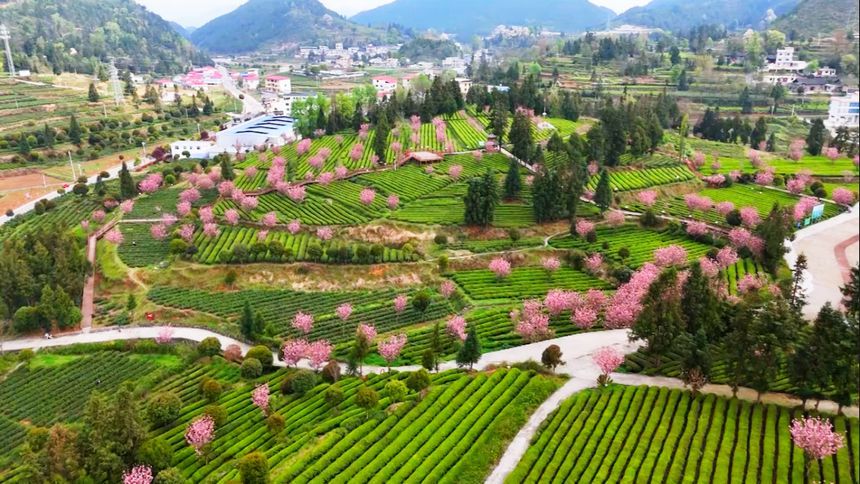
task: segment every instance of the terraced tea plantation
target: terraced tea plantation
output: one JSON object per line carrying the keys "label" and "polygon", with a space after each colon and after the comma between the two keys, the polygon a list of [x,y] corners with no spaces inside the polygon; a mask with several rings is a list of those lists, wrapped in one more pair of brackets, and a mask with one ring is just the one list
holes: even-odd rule
{"label": "terraced tea plantation", "polygon": [[[695,177],[694,173],[685,165],[675,165],[677,166],[639,169],[634,170],[630,169],[614,170],[609,172],[610,181],[610,185],[613,191],[618,192],[643,189],[656,186],[678,183],[693,180]],[[596,176],[591,178],[587,186],[588,190],[595,190],[600,177]]]}
{"label": "terraced tea plantation", "polygon": [[511,275],[504,278],[498,278],[491,270],[484,269],[456,272],[451,275],[452,279],[459,284],[470,297],[476,300],[503,299],[523,299],[533,297],[543,297],[550,289],[559,288],[580,291],[591,289],[610,289],[610,284],[580,271],[565,267],[551,274],[539,267],[520,267],[512,270]]}
{"label": "terraced tea plantation", "polygon": [[[542,425],[525,455],[506,483],[581,482],[700,482],[704,480],[717,483],[744,482],[803,482],[805,461],[802,451],[793,445],[789,431],[790,419],[800,416],[800,412],[773,405],[761,405],[712,395],[693,397],[688,392],[663,388],[614,386],[600,390],[585,390],[565,401]],[[860,429],[857,418],[831,417],[837,431],[855,444],[846,446],[810,469],[810,479],[817,482],[856,482],[860,451],[856,445]]]}

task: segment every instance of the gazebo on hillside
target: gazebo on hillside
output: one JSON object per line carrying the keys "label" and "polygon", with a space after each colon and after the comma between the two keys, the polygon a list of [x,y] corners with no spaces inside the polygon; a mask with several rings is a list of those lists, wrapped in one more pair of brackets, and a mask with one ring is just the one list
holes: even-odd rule
{"label": "gazebo on hillside", "polygon": [[440,154],[428,151],[417,151],[408,153],[404,163],[413,160],[420,164],[432,163],[436,162],[443,161],[443,158]]}

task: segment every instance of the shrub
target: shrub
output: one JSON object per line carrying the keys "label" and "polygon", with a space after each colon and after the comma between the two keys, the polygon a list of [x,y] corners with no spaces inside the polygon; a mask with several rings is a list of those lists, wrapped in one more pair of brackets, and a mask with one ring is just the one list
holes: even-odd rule
{"label": "shrub", "polygon": [[223,354],[224,358],[229,361],[238,363],[242,361],[242,352],[240,347],[236,344],[228,345]]}
{"label": "shrub", "polygon": [[555,371],[556,367],[564,363],[561,359],[562,355],[561,348],[557,345],[554,344],[549,346],[543,351],[541,359],[542,364],[547,368]]}
{"label": "shrub", "polygon": [[367,413],[378,404],[379,396],[376,391],[369,387],[362,385],[356,393],[355,402],[357,406],[364,409]]}
{"label": "shrub", "polygon": [[220,397],[222,393],[222,385],[216,380],[212,378],[206,377],[201,381],[201,394],[203,395],[204,399],[211,403],[216,402]]}
{"label": "shrub", "polygon": [[147,417],[154,427],[161,427],[171,423],[178,418],[182,405],[181,399],[173,392],[160,392],[150,397],[147,407]]}
{"label": "shrub", "polygon": [[448,242],[448,238],[446,235],[442,234],[436,234],[434,238],[434,242],[435,244],[445,246]]}
{"label": "shrub", "polygon": [[324,381],[331,384],[335,383],[339,380],[341,372],[340,365],[335,361],[331,361],[324,366],[321,372],[321,376]]}
{"label": "shrub", "polygon": [[309,370],[297,370],[293,376],[290,386],[293,394],[303,395],[315,387],[317,383],[317,377],[315,373]]}
{"label": "shrub", "polygon": [[508,230],[508,236],[512,242],[516,243],[516,242],[520,240],[521,236],[521,234],[519,230],[515,228],[512,228]]}
{"label": "shrub", "polygon": [[254,358],[250,358],[246,357],[241,366],[241,374],[243,378],[251,379],[259,377],[262,373],[263,367],[261,363],[258,359]]}
{"label": "shrub", "polygon": [[167,441],[160,437],[158,437],[143,442],[137,452],[137,462],[143,464],[148,465],[152,470],[156,474],[162,470],[166,469],[171,465],[173,458],[173,450]]}
{"label": "shrub", "polygon": [[17,360],[22,363],[27,364],[34,358],[35,354],[32,349],[24,349],[19,351],[17,355]]}
{"label": "shrub", "polygon": [[640,224],[645,227],[654,227],[659,225],[659,220],[656,215],[652,209],[647,209],[640,218]]}
{"label": "shrub", "polygon": [[384,386],[385,393],[392,402],[399,402],[404,400],[408,392],[407,386],[403,382],[399,380],[391,380]]}
{"label": "shrub", "polygon": [[337,408],[344,399],[344,392],[340,387],[336,386],[330,386],[326,391],[324,397],[327,404],[333,408]]}
{"label": "shrub", "polygon": [[587,233],[586,237],[586,241],[589,243],[595,243],[597,239],[597,235],[595,231],[592,231]]}
{"label": "shrub", "polygon": [[412,304],[415,309],[419,312],[423,314],[427,309],[432,302],[430,294],[425,290],[421,290],[415,294],[412,299]]}
{"label": "shrub", "polygon": [[222,406],[215,404],[207,405],[203,410],[203,415],[207,415],[210,416],[215,424],[216,428],[220,427],[226,423],[228,415],[227,410]]}
{"label": "shrub", "polygon": [[270,368],[273,364],[273,355],[271,351],[268,347],[261,345],[250,348],[246,355],[245,354],[246,359],[251,358],[258,360],[264,368]]}
{"label": "shrub", "polygon": [[742,220],[739,209],[734,209],[726,214],[725,219],[728,225],[736,227],[742,225]]}
{"label": "shrub", "polygon": [[630,251],[628,247],[621,247],[618,251],[618,255],[620,259],[624,260],[630,257]]}
{"label": "shrub", "polygon": [[242,484],[269,484],[268,467],[268,463],[265,455],[261,452],[253,452],[246,455],[239,460],[238,466],[241,477]]}
{"label": "shrub", "polygon": [[406,385],[411,391],[419,392],[425,388],[429,387],[431,381],[429,373],[425,369],[421,369],[410,373],[406,380]]}
{"label": "shrub", "polygon": [[200,342],[198,346],[198,351],[201,356],[214,356],[220,354],[221,350],[221,343],[217,338],[213,337],[207,337]]}
{"label": "shrub", "polygon": [[165,469],[159,472],[155,477],[154,484],[187,484],[188,480],[184,478],[179,470],[174,467],[170,467],[172,468]]}
{"label": "shrub", "polygon": [[273,413],[267,417],[266,422],[267,427],[271,433],[276,434],[280,433],[284,429],[285,425],[285,419],[281,414]]}

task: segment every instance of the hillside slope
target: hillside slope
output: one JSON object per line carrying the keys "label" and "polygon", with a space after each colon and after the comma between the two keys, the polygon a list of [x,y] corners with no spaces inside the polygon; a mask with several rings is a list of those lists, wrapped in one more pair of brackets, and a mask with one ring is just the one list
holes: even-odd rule
{"label": "hillside slope", "polygon": [[820,34],[828,34],[838,30],[852,31],[856,34],[860,28],[860,3],[856,0],[802,0],[794,9],[774,22],[773,27],[781,31],[788,33],[793,31],[800,35],[809,36]]}
{"label": "hillside slope", "polygon": [[488,33],[499,24],[512,25],[540,26],[549,30],[569,32],[582,31],[591,26],[604,23],[615,16],[611,10],[597,6],[585,0],[534,0],[526,2],[519,0],[397,0],[391,3],[355,15],[350,19],[361,24],[382,25],[394,23],[417,29],[431,29],[458,34],[461,41],[467,41],[471,35]]}
{"label": "hillside slope", "polygon": [[17,68],[30,69],[36,72],[55,71],[73,71],[93,74],[99,63],[113,57],[121,69],[127,68],[136,72],[151,72],[168,73],[180,71],[191,63],[199,64],[208,61],[192,44],[175,31],[167,21],[130,0],[0,0],[0,21],[9,26],[14,59]]}
{"label": "hillside slope", "polygon": [[761,28],[770,8],[777,15],[785,14],[797,4],[798,0],[704,0],[693,2],[686,0],[655,0],[647,5],[630,9],[617,17],[612,24],[629,24],[655,27],[676,32],[688,30],[698,25],[709,24],[723,25],[730,29],[753,28]]}
{"label": "hillside slope", "polygon": [[247,52],[266,47],[274,47],[292,44],[312,44],[335,42],[343,42],[348,45],[365,42],[377,42],[388,40],[385,32],[356,25],[325,7],[318,0],[251,0],[229,13],[212,20],[192,33],[191,38],[195,44],[213,52]]}

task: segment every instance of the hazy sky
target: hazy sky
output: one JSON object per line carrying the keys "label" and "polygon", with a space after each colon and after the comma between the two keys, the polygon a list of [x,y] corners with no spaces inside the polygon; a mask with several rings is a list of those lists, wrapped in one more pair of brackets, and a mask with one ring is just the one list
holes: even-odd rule
{"label": "hazy sky", "polygon": [[[248,0],[136,0],[141,4],[168,20],[175,21],[185,26],[193,26],[198,27],[210,20],[233,10]],[[346,16],[350,16],[359,12],[393,1],[394,0],[321,0],[327,7]],[[607,7],[619,13],[634,6],[647,4],[650,0],[590,0],[595,4]]]}

